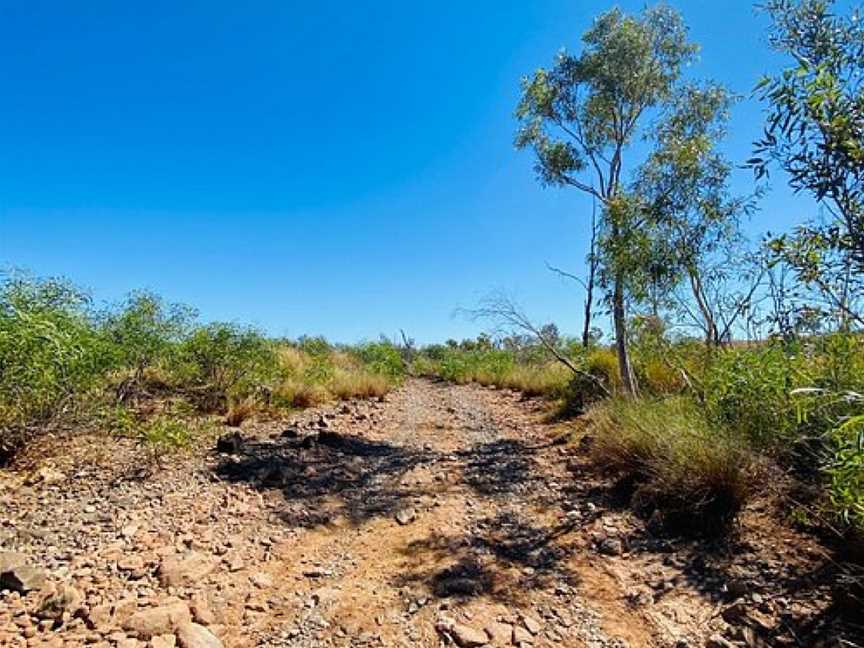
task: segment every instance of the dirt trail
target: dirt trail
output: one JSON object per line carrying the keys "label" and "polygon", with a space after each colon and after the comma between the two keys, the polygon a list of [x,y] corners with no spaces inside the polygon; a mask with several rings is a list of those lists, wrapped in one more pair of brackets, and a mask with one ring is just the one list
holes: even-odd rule
{"label": "dirt trail", "polygon": [[657,546],[623,510],[610,509],[605,491],[589,474],[578,447],[556,443],[564,429],[544,422],[544,405],[505,391],[411,380],[381,403],[358,402],[305,413],[292,422],[257,424],[242,430],[242,441],[218,454],[208,446],[154,470],[135,470],[140,452],[129,443],[86,436],[66,445],[47,473],[0,475],[0,504],[4,513],[0,541],[46,570],[52,581],[70,583],[81,595],[81,608],[56,621],[37,618],[40,593],[0,595],[0,646],[171,646],[173,629],[153,641],[129,625],[129,617],[175,602],[191,603],[196,622],[209,628],[227,646],[437,646],[452,639],[461,645],[664,646],[702,646],[711,634],[728,627],[718,614],[732,572],[695,577],[686,547]]}

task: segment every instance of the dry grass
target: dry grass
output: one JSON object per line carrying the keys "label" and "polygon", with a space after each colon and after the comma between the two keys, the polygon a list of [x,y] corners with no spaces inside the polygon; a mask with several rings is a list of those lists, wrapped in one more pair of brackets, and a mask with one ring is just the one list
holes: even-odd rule
{"label": "dry grass", "polygon": [[340,350],[333,350],[324,357],[314,357],[294,346],[284,346],[279,351],[280,363],[285,376],[274,391],[274,402],[280,405],[297,408],[313,407],[335,400],[347,400],[357,398],[381,398],[394,387],[394,383],[385,376],[369,371],[357,357],[348,352]]}
{"label": "dry grass", "polygon": [[255,414],[258,408],[257,404],[250,399],[245,399],[239,402],[231,404],[225,417],[225,425],[232,427],[238,427],[246,420]]}
{"label": "dry grass", "polygon": [[327,386],[328,391],[336,398],[344,400],[355,398],[380,398],[390,391],[391,385],[385,377],[362,371],[349,371],[337,369],[332,379]]}
{"label": "dry grass", "polygon": [[557,362],[552,362],[539,366],[517,366],[505,376],[502,382],[505,387],[519,391],[528,396],[543,396],[553,398],[560,396],[566,388],[573,375],[569,369]]}
{"label": "dry grass", "polygon": [[680,371],[666,362],[658,358],[652,358],[644,361],[641,367],[641,382],[644,388],[654,394],[672,394],[681,393],[687,387],[683,376]]}
{"label": "dry grass", "polygon": [[331,400],[331,395],[324,386],[293,379],[285,379],[274,392],[273,399],[278,405],[291,408],[301,408],[314,407],[325,403]]}
{"label": "dry grass", "polygon": [[589,412],[595,439],[592,452],[599,465],[619,475],[634,485],[636,504],[641,508],[659,510],[672,525],[694,531],[715,531],[728,525],[751,494],[753,455],[726,433],[711,426],[696,405],[687,399],[674,397],[661,400],[610,401],[597,406]]}
{"label": "dry grass", "polygon": [[618,369],[618,361],[615,351],[609,348],[603,347],[590,350],[586,358],[586,369],[591,375],[600,380],[607,389],[613,393],[619,391],[621,384],[620,375]]}

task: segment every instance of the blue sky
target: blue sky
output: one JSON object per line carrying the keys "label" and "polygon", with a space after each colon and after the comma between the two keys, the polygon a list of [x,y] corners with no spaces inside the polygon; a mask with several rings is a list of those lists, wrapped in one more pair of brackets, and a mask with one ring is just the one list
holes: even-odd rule
{"label": "blue sky", "polygon": [[[586,249],[590,202],[571,191],[543,189],[534,180],[531,155],[512,148],[520,76],[548,63],[562,46],[576,52],[581,34],[610,3],[583,0],[523,2],[332,2],[43,2],[0,2],[0,88],[0,267],[24,268],[40,275],[65,275],[91,290],[97,300],[114,301],[133,288],[147,288],[200,309],[203,318],[252,322],[277,335],[321,334],[348,342],[404,330],[423,342],[476,334],[481,326],[453,316],[454,307],[470,307],[491,290],[507,290],[538,320],[556,320],[564,331],[578,331],[582,294],[547,271],[546,261],[579,272]],[[691,74],[719,81],[747,96],[760,75],[779,66],[765,39],[766,20],[746,1],[715,2],[674,1],[703,50]],[[747,228],[752,234],[785,228],[813,214],[809,201],[791,197],[780,174],[772,177],[772,190]],[[761,106],[748,98],[736,108],[725,152],[735,161],[745,160],[762,124]],[[736,175],[737,191],[753,190],[749,172]],[[619,3],[624,10],[639,11],[641,1]]]}

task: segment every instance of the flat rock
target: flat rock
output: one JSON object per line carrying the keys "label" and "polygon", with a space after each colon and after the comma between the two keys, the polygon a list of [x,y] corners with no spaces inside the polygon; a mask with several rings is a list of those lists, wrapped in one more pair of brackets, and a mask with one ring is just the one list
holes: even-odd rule
{"label": "flat rock", "polygon": [[487,644],[488,640],[486,632],[474,628],[463,624],[457,623],[450,619],[442,618],[436,623],[436,629],[440,632],[445,632],[451,636],[458,646],[462,648],[478,648]]}
{"label": "flat rock", "polygon": [[40,589],[47,583],[47,576],[45,571],[28,564],[24,555],[18,552],[0,552],[0,589],[8,589],[22,593]]}
{"label": "flat rock", "polygon": [[179,556],[172,556],[164,559],[159,568],[159,581],[165,587],[173,586],[175,587],[196,585],[214,570],[215,564],[209,557],[197,552],[191,551]]}
{"label": "flat rock", "polygon": [[484,627],[484,630],[489,638],[489,642],[497,646],[505,646],[510,643],[512,635],[512,626],[508,624],[496,622],[492,622]]}
{"label": "flat rock", "polygon": [[522,619],[523,626],[533,635],[536,635],[540,633],[542,629],[541,623],[536,619],[530,616],[524,615],[523,614]]}
{"label": "flat rock", "polygon": [[533,635],[526,629],[519,626],[513,626],[512,633],[512,641],[513,645],[519,646],[519,645],[533,642]]}
{"label": "flat rock", "polygon": [[181,624],[177,627],[176,634],[180,648],[223,648],[223,644],[210,630],[205,627],[191,622]]}
{"label": "flat rock", "polygon": [[150,643],[151,648],[175,648],[177,641],[176,635],[171,634],[161,635],[152,637]]}
{"label": "flat rock", "polygon": [[42,600],[36,613],[36,616],[41,619],[50,619],[57,620],[62,619],[65,614],[73,615],[81,609],[82,597],[81,593],[73,587],[69,585],[60,585],[57,590],[49,594]]}
{"label": "flat rock", "polygon": [[123,624],[123,630],[135,633],[140,639],[149,639],[154,636],[170,634],[180,625],[191,621],[191,613],[185,602],[177,602],[139,611],[128,618]]}

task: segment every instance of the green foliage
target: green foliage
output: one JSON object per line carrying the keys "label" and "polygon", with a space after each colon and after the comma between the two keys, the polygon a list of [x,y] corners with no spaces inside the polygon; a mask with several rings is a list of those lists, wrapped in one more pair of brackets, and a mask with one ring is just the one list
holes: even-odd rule
{"label": "green foliage", "polygon": [[797,426],[797,407],[790,392],[803,378],[799,356],[787,352],[779,342],[751,348],[732,348],[718,352],[706,369],[702,381],[706,410],[711,419],[719,425],[735,430],[752,444],[765,449],[786,447],[793,439]]}
{"label": "green foliage", "polygon": [[140,422],[133,410],[122,404],[114,403],[98,408],[94,421],[100,430],[117,436],[126,437],[132,437],[136,435]]}
{"label": "green foliage", "polygon": [[368,342],[357,347],[354,352],[360,359],[365,369],[374,374],[383,376],[395,383],[400,381],[405,373],[405,366],[399,349],[389,342]]}
{"label": "green foliage", "polygon": [[61,417],[74,415],[83,404],[83,396],[102,385],[106,371],[111,365],[110,356],[89,315],[87,295],[63,281],[51,279],[41,280],[10,276],[0,284],[0,455],[8,454],[38,429]]}
{"label": "green foliage", "polygon": [[765,176],[773,163],[787,173],[792,190],[807,192],[829,209],[830,221],[802,226],[793,235],[777,238],[772,245],[774,252],[796,270],[801,281],[819,291],[828,303],[829,308],[855,320],[858,326],[864,325],[864,313],[861,309],[864,298],[864,156],[864,96],[861,84],[861,71],[864,66],[864,30],[857,10],[846,16],[836,13],[833,0],[771,0],[764,5],[772,21],[771,42],[775,49],[790,58],[789,66],[777,75],[764,78],[755,89],[768,105],[768,117],[764,135],[755,145],[754,157],[747,162],[754,168],[757,178]]}
{"label": "green foliage", "polygon": [[161,362],[167,362],[178,346],[191,329],[195,314],[194,309],[178,304],[166,304],[159,296],[147,291],[133,292],[120,307],[109,312],[103,317],[102,330],[110,343],[119,365],[133,370],[135,379],[140,380],[145,369],[156,365]]}
{"label": "green foliage", "polygon": [[144,424],[140,429],[139,440],[144,445],[157,457],[188,447],[196,434],[190,424],[183,420],[169,415],[162,415]]}
{"label": "green foliage", "polygon": [[[830,481],[830,493],[832,504],[843,522],[854,527],[864,534],[864,414],[858,414],[843,421],[833,432],[832,436],[836,449],[826,472]],[[846,395],[849,400],[857,401],[859,411],[864,409],[864,395],[851,393]]]}
{"label": "green foliage", "polygon": [[507,351],[495,349],[487,350],[457,351],[449,351],[440,362],[440,373],[443,378],[459,383],[463,383],[475,381],[484,384],[496,384],[502,380],[505,375],[513,369],[515,361],[512,353]]}
{"label": "green foliage", "polygon": [[214,323],[197,328],[180,346],[177,372],[183,383],[196,390],[201,404],[207,409],[225,409],[229,398],[241,399],[253,395],[261,388],[272,384],[279,376],[279,364],[274,345],[255,329],[229,323]]}

